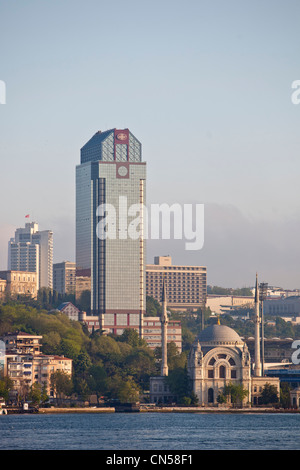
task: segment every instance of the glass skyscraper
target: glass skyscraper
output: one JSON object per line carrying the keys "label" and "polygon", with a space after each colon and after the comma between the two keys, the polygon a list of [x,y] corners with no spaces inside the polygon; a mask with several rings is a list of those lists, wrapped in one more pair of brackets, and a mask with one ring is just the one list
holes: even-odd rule
{"label": "glass skyscraper", "polygon": [[[129,224],[134,218],[130,215],[124,223],[124,216],[133,205],[138,205],[142,222],[145,197],[146,163],[142,161],[141,144],[129,130],[110,129],[104,132],[98,131],[81,149],[81,163],[76,168],[76,265],[78,270],[91,270],[91,310],[94,315],[99,315],[103,324],[118,327],[131,326],[142,331],[143,314],[145,310],[145,241],[141,235],[133,238],[130,234]],[[106,233],[99,234],[99,225],[102,221]],[[99,210],[105,204],[106,213]],[[110,218],[115,215],[115,219]]]}

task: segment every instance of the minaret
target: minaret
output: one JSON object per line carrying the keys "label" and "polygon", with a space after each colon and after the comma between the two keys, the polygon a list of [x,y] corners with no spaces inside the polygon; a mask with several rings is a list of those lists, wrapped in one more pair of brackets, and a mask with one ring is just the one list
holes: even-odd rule
{"label": "minaret", "polygon": [[255,296],[255,317],[254,321],[255,325],[255,359],[254,374],[256,377],[261,376],[261,369],[260,348],[260,325],[259,304],[259,298],[258,283],[257,272],[256,274]]}
{"label": "minaret", "polygon": [[167,299],[166,292],[165,279],[163,279],[163,285],[161,301],[162,301],[161,327],[161,337],[162,353],[161,376],[168,376],[167,352],[167,327],[168,323],[167,308]]}

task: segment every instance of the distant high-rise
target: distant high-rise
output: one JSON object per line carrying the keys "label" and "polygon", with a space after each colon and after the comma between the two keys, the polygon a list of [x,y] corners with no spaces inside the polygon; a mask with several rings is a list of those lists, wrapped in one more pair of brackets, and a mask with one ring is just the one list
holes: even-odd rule
{"label": "distant high-rise", "polygon": [[58,293],[63,295],[66,294],[75,294],[76,286],[76,265],[74,262],[64,261],[60,263],[55,263],[53,266],[53,289]]}
{"label": "distant high-rise", "polygon": [[[128,215],[128,209],[133,205],[139,205],[142,212],[145,202],[146,163],[142,162],[141,149],[141,144],[128,129],[120,130],[112,129],[104,132],[98,131],[81,149],[81,163],[76,168],[76,263],[77,269],[91,270],[91,309],[93,314],[100,316],[102,324],[111,324],[113,317],[119,326],[139,326],[142,333],[142,322],[145,309],[145,251],[144,240],[142,236],[136,238],[130,236],[127,225],[120,221],[120,213]],[[104,204],[112,208],[116,216],[115,222],[110,220],[106,229],[111,230],[116,236],[98,236],[97,227],[104,214],[98,211]]]}
{"label": "distant high-rise", "polygon": [[25,223],[25,228],[18,228],[15,232],[15,237],[10,240],[8,244],[8,270],[31,272],[36,272],[38,276],[38,288],[44,287],[53,288],[53,233],[51,230],[39,231],[37,222]]}

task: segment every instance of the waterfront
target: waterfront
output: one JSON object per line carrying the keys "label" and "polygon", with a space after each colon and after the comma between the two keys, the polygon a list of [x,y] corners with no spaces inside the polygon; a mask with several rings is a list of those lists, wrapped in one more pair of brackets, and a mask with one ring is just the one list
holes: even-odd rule
{"label": "waterfront", "polygon": [[289,413],[284,414],[250,413],[237,414],[223,413],[218,414],[204,413],[136,413],[132,414],[102,413],[98,414],[92,413],[70,413],[66,414],[9,415],[0,416],[0,450],[7,450],[155,450],[276,450],[300,450],[300,415]]}

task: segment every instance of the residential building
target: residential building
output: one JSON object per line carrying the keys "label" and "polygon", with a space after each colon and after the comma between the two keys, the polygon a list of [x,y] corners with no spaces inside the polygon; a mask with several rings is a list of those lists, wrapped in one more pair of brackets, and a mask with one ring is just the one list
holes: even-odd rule
{"label": "residential building", "polygon": [[6,291],[7,287],[7,283],[6,279],[1,279],[0,277],[0,301],[3,301],[5,299],[7,290]]}
{"label": "residential building", "polygon": [[37,222],[30,222],[25,224],[25,228],[18,228],[15,232],[15,236],[9,241],[8,248],[8,270],[18,271],[33,272],[37,273],[38,277],[38,289],[44,287],[53,288],[53,233],[51,230],[39,231]]}
{"label": "residential building", "polygon": [[53,290],[62,295],[69,294],[75,294],[76,286],[76,262],[64,261],[62,262],[53,264]]}
{"label": "residential building", "polygon": [[[142,160],[141,144],[129,130],[110,129],[104,132],[98,131],[81,149],[81,162],[76,168],[76,265],[78,269],[91,270],[91,312],[98,317],[101,325],[111,325],[112,317],[117,314],[121,330],[128,322],[128,315],[132,316],[129,322],[139,327],[140,334],[142,334],[143,315],[146,308],[145,273],[145,242],[142,234],[145,199],[146,164]],[[125,220],[131,206],[140,208],[139,232],[137,238],[130,233],[129,225],[133,219]]]}
{"label": "residential building", "polygon": [[28,355],[40,355],[41,342],[42,336],[38,335],[34,335],[23,332],[15,332],[13,333],[7,333],[2,336],[2,339],[5,345],[6,352],[7,354]]}
{"label": "residential building", "polygon": [[13,298],[21,295],[25,295],[36,299],[38,290],[38,277],[37,273],[32,272],[18,271],[0,271],[0,299],[4,299],[6,295]]}
{"label": "residential building", "polygon": [[203,266],[194,266],[172,265],[172,258],[169,256],[158,256],[154,258],[154,264],[146,266],[146,294],[160,301],[163,279],[165,279],[168,299],[168,307],[173,310],[183,311],[188,310],[194,311],[206,305],[207,279],[207,269]]}
{"label": "residential building", "polygon": [[39,383],[41,387],[46,386],[46,391],[50,397],[55,396],[51,387],[51,374],[59,370],[64,372],[70,376],[72,375],[72,359],[66,358],[62,356],[50,355],[45,355],[41,353],[41,345],[42,336],[38,335],[33,335],[23,332],[16,332],[3,335],[1,339],[3,343],[5,351],[4,374],[9,376],[13,382],[13,389],[10,398],[13,400],[20,396],[30,388],[35,382]]}
{"label": "residential building", "polygon": [[65,302],[63,303],[57,307],[57,310],[65,314],[70,318],[68,319],[75,321],[79,321],[80,317],[80,310],[74,305],[70,302]]}

